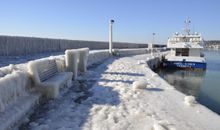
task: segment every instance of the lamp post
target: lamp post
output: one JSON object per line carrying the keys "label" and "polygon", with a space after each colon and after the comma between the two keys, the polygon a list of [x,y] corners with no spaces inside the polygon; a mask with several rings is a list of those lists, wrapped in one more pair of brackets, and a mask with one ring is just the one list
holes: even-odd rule
{"label": "lamp post", "polygon": [[156,33],[152,33],[153,36],[151,48],[151,55],[153,55],[153,48],[155,40],[155,37]]}
{"label": "lamp post", "polygon": [[152,45],[153,43],[154,45],[155,39],[155,37],[156,33],[152,33],[153,35]]}
{"label": "lamp post", "polygon": [[109,53],[112,54],[113,50],[112,52],[113,46],[112,42],[113,40],[113,34],[112,33],[114,32],[112,32],[114,20],[111,19],[109,23]]}

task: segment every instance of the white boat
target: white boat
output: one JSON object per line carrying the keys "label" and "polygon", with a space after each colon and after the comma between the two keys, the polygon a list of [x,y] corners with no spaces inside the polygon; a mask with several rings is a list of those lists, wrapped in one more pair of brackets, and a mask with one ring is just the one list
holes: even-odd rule
{"label": "white boat", "polygon": [[206,69],[206,61],[202,52],[203,50],[204,41],[201,35],[202,34],[200,34],[196,32],[194,33],[190,33],[189,24],[190,24],[190,20],[188,18],[185,22],[186,26],[185,25],[184,33],[176,33],[170,38],[168,38],[167,47],[169,50],[170,48],[170,52],[166,57],[165,55],[165,59],[163,63],[163,66],[169,68],[189,68],[196,69],[194,68],[202,69]]}

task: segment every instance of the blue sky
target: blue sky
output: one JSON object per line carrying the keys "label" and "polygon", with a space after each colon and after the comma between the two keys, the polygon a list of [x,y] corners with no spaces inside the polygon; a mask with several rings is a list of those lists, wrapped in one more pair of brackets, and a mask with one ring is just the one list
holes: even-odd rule
{"label": "blue sky", "polygon": [[108,23],[109,19],[115,19],[114,28],[114,41],[121,41],[141,43],[152,42],[152,33],[155,32],[156,34],[155,38],[156,42],[165,43],[168,37],[175,32],[181,32],[184,25],[184,21],[188,16],[192,20],[191,29],[202,33],[206,40],[213,39],[220,39],[220,0],[0,0],[0,35],[32,36],[37,37],[64,38],[78,40],[87,40],[108,41]]}

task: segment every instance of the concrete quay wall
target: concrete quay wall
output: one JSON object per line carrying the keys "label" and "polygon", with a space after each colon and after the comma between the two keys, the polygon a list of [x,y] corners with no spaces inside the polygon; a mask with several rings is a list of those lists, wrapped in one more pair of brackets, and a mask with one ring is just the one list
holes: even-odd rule
{"label": "concrete quay wall", "polygon": [[[108,42],[100,41],[90,41],[74,40],[56,39],[42,38],[28,37],[8,36],[0,36],[0,56],[9,56],[26,55],[42,53],[47,52],[62,52],[66,50],[67,49],[75,49],[80,48],[87,47],[91,50],[95,50],[106,49],[109,47]],[[121,42],[114,42],[113,45],[114,48],[119,48],[117,49],[126,48],[146,48],[148,44],[140,44]]]}

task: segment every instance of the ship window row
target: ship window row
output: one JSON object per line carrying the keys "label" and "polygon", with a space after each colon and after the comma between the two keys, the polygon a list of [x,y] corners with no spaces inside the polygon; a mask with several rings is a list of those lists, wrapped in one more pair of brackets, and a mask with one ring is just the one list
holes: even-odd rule
{"label": "ship window row", "polygon": [[176,56],[189,56],[189,49],[187,48],[177,48],[176,51]]}
{"label": "ship window row", "polygon": [[172,42],[201,42],[202,40],[202,38],[170,38],[169,41]]}

